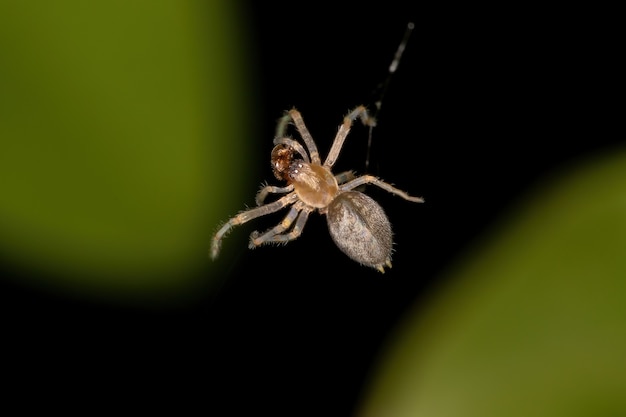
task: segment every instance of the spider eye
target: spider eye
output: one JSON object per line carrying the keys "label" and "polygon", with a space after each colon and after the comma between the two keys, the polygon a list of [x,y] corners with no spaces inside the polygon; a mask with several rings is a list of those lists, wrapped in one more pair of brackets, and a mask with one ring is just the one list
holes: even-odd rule
{"label": "spider eye", "polygon": [[291,147],[283,144],[279,144],[274,147],[271,153],[271,161],[273,172],[276,178],[279,180],[287,181],[288,177],[288,169],[293,159],[294,151]]}

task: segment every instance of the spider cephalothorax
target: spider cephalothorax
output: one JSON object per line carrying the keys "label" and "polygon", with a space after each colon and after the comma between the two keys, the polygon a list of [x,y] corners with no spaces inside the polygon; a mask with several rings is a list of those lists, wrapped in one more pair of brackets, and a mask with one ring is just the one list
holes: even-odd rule
{"label": "spider cephalothorax", "polygon": [[[322,164],[316,145],[304,123],[301,114],[295,109],[290,110],[279,122],[270,161],[277,180],[286,181],[287,185],[282,187],[266,185],[260,190],[256,197],[257,207],[241,212],[224,224],[212,238],[211,257],[216,258],[219,253],[222,239],[235,226],[290,206],[288,213],[281,223],[263,233],[253,232],[250,237],[250,247],[254,248],[267,243],[286,242],[299,237],[310,213],[314,211],[325,214],[332,239],[343,252],[355,261],[383,272],[385,266],[391,267],[392,239],[391,225],[382,208],[372,198],[354,189],[365,184],[372,184],[412,202],[424,202],[421,197],[413,197],[373,176],[367,175],[356,177],[350,170],[334,175],[331,169],[337,159],[354,120],[360,118],[365,125],[373,126],[375,122],[364,106],[359,106],[344,117],[326,159]],[[304,142],[306,149],[297,141],[285,135],[287,127],[292,121]],[[285,194],[280,198],[265,205],[265,199],[270,194]]]}

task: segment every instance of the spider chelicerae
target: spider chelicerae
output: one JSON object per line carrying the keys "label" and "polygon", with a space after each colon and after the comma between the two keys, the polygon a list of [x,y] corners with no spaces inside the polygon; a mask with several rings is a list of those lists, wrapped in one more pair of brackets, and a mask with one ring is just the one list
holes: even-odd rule
{"label": "spider chelicerae", "polygon": [[[288,213],[279,224],[262,233],[255,231],[250,235],[249,247],[253,248],[269,243],[286,243],[300,236],[311,212],[316,211],[326,215],[330,235],[337,246],[348,256],[360,264],[375,268],[384,274],[385,266],[391,268],[391,256],[393,243],[391,225],[381,206],[374,199],[354,189],[365,184],[372,184],[412,202],[423,203],[423,197],[414,197],[371,175],[355,176],[351,170],[334,175],[331,170],[338,157],[353,122],[358,118],[367,126],[374,127],[375,119],[369,115],[365,106],[358,106],[347,115],[338,130],[326,160],[322,164],[317,147],[299,112],[294,109],[287,112],[279,121],[271,157],[273,172],[276,178],[288,184],[283,186],[264,185],[256,196],[257,207],[242,211],[222,225],[212,239],[210,254],[213,259],[218,256],[223,238],[233,227],[290,206]],[[290,123],[294,124],[306,147],[286,134]],[[265,200],[269,194],[284,195],[275,201],[265,204]]]}

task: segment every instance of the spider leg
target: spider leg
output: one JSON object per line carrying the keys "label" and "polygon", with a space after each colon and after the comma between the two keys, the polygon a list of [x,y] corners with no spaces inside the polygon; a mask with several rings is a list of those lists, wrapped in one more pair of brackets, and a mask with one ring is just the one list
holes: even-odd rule
{"label": "spider leg", "polygon": [[340,191],[348,191],[365,184],[372,184],[377,186],[381,188],[386,191],[399,196],[408,201],[420,203],[424,203],[424,199],[421,197],[412,197],[407,193],[394,187],[391,185],[373,176],[369,175],[363,175],[365,176],[358,177],[346,183],[340,185]]}
{"label": "spider leg", "polygon": [[[264,244],[275,242],[288,242],[300,236],[309,214],[311,210],[303,205],[304,204],[297,204],[293,206],[283,220],[276,226],[261,234],[257,231],[253,232],[250,237],[250,242],[249,246],[251,249]],[[293,225],[293,226],[288,233],[283,233]]]}
{"label": "spider leg", "polygon": [[212,239],[210,254],[211,258],[214,259],[218,256],[220,249],[222,240],[229,231],[235,226],[240,225],[258,217],[273,213],[295,202],[299,197],[294,193],[290,193],[280,199],[268,204],[241,212],[226,222],[215,234]]}
{"label": "spider leg", "polygon": [[292,109],[285,114],[278,122],[276,133],[276,137],[280,138],[284,137],[288,126],[289,122],[293,121],[307,148],[308,148],[309,154],[313,163],[320,164],[321,161],[317,147],[301,116],[300,112],[295,109]]}
{"label": "spider leg", "polygon": [[338,157],[344,142],[349,132],[354,121],[358,118],[360,118],[363,124],[372,128],[376,125],[376,121],[374,117],[370,116],[365,106],[361,105],[357,107],[344,117],[344,122],[340,126],[324,164],[323,166],[332,167],[336,161]]}
{"label": "spider leg", "polygon": [[266,185],[261,188],[257,194],[255,199],[257,206],[261,206],[267,197],[269,193],[278,194],[287,193],[293,191],[294,188],[293,183],[284,187]]}

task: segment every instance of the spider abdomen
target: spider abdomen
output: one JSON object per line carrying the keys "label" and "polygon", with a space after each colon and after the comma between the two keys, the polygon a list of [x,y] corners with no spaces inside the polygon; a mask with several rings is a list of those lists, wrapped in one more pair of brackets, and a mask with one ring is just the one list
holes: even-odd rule
{"label": "spider abdomen", "polygon": [[334,242],[347,256],[364,265],[372,267],[384,272],[384,266],[391,266],[390,262],[393,243],[391,225],[381,206],[374,200],[365,194],[354,191],[347,191],[339,194],[330,204],[327,213],[327,221],[330,234]]}

